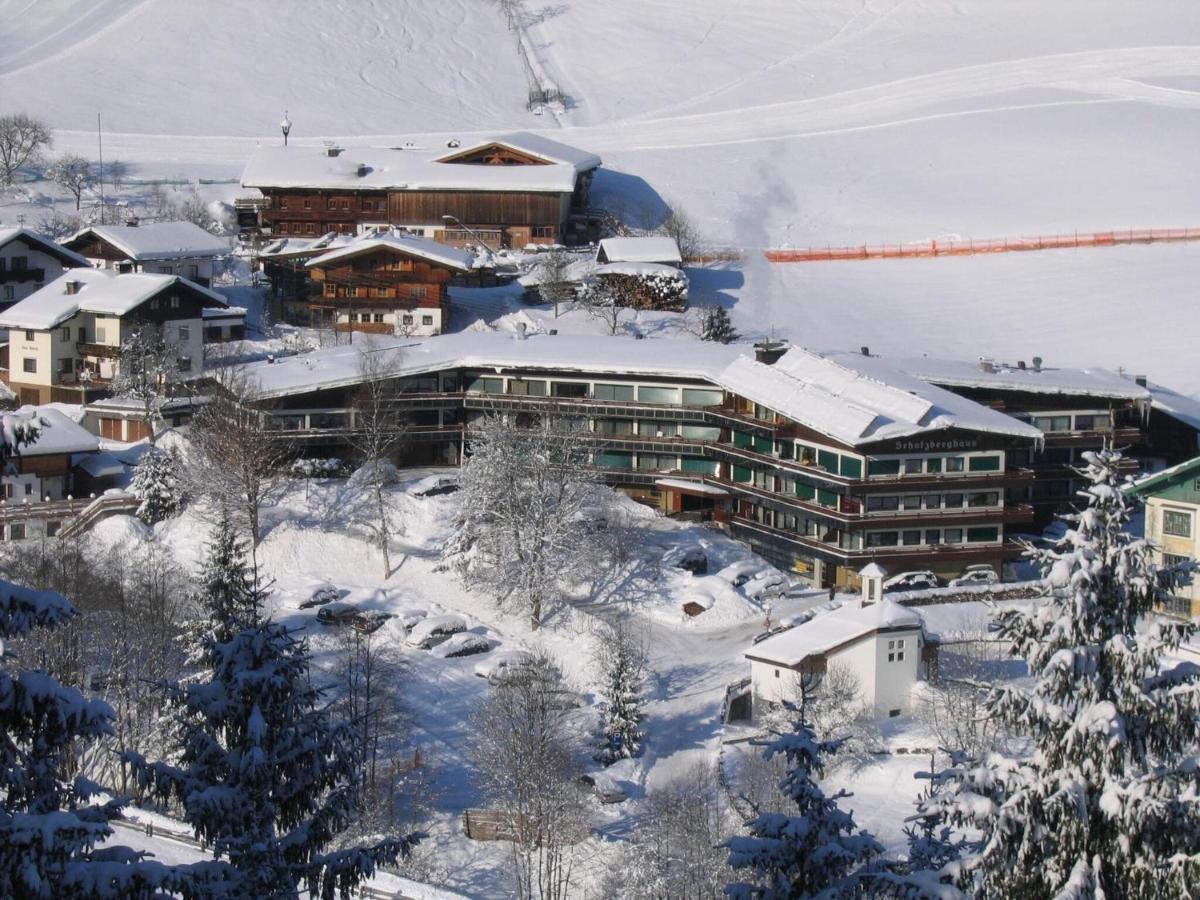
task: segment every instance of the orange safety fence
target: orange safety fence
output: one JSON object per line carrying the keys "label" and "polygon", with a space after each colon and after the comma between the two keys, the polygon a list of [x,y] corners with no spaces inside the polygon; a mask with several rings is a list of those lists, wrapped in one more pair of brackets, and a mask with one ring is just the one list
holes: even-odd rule
{"label": "orange safety fence", "polygon": [[794,262],[875,259],[921,258],[1054,249],[1200,240],[1200,228],[1162,228],[1158,229],[1133,229],[1096,232],[983,239],[931,240],[927,242],[796,249],[766,250],[765,255],[770,262]]}

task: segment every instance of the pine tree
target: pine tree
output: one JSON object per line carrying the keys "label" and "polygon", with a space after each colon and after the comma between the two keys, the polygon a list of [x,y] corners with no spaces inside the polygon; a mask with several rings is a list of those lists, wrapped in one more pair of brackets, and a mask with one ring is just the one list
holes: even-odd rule
{"label": "pine tree", "polygon": [[[120,846],[96,849],[96,845],[114,833],[108,823],[119,815],[125,801],[91,802],[101,789],[86,778],[69,776],[74,759],[113,733],[114,710],[101,700],[87,700],[77,689],[63,685],[45,671],[11,671],[5,663],[4,641],[22,638],[39,628],[54,629],[65,626],[78,614],[72,604],[56,592],[32,590],[0,580],[0,897],[149,897],[164,889],[194,897],[197,883],[221,878],[219,867],[199,866],[193,873],[181,873],[160,864],[140,861],[141,854]],[[38,437],[38,424],[26,417],[7,415],[0,418],[0,465]]]}
{"label": "pine tree", "polygon": [[641,724],[641,692],[645,676],[646,654],[644,645],[624,627],[616,627],[602,640],[598,660],[603,672],[603,683],[600,691],[602,698],[602,719],[600,743],[593,757],[605,767],[625,758],[632,758],[639,755],[644,734]]}
{"label": "pine tree", "polygon": [[156,448],[152,448],[141,457],[135,469],[130,487],[131,493],[141,501],[135,515],[147,524],[152,525],[171,517],[182,508],[184,501],[177,454],[173,451],[167,452]]}
{"label": "pine tree", "polygon": [[406,837],[389,838],[370,846],[325,852],[332,841],[352,824],[360,767],[349,723],[334,723],[322,703],[322,692],[311,683],[308,644],[263,614],[264,593],[246,570],[242,547],[227,519],[218,526],[204,566],[202,598],[210,614],[209,630],[200,637],[198,659],[203,671],[197,680],[172,686],[168,695],[178,723],[177,764],[150,763],[133,754],[127,755],[143,786],[182,805],[186,822],[237,872],[238,890],[245,896],[297,897],[301,885],[315,897],[329,898],[347,892],[371,876],[379,864],[393,862],[412,842]]}
{"label": "pine tree", "polygon": [[701,336],[702,340],[728,344],[738,340],[740,336],[733,326],[727,311],[720,305],[709,306],[705,312],[702,324]]}
{"label": "pine tree", "polygon": [[1032,739],[1032,752],[1018,758],[995,753],[976,759],[961,759],[940,777],[946,784],[923,808],[943,810],[952,823],[982,832],[954,872],[958,883],[988,897],[1187,897],[1200,874],[1200,801],[1197,797],[1195,751],[1200,738],[1200,697],[1195,664],[1172,662],[1166,657],[1196,631],[1192,624],[1169,623],[1152,615],[1178,579],[1179,572],[1159,570],[1150,560],[1151,544],[1125,532],[1137,501],[1126,494],[1119,471],[1120,453],[1107,450],[1086,455],[1086,508],[1067,518],[1072,526],[1053,549],[1028,551],[1041,565],[1050,593],[1031,610],[1008,609],[1000,616],[1000,633],[1028,663],[1033,685],[1010,684],[991,692],[985,709]]}
{"label": "pine tree", "polygon": [[766,757],[784,754],[790,767],[781,784],[781,791],[796,803],[797,815],[762,811],[749,824],[750,835],[731,838],[729,844],[731,868],[751,870],[752,882],[733,883],[727,887],[727,896],[743,899],[780,900],[852,892],[860,886],[856,874],[885,849],[868,833],[857,828],[851,814],[840,809],[838,801],[851,795],[844,791],[828,798],[813,779],[823,774],[822,758],[836,752],[840,741],[817,741],[807,723],[798,720],[790,733],[780,734],[767,744]]}

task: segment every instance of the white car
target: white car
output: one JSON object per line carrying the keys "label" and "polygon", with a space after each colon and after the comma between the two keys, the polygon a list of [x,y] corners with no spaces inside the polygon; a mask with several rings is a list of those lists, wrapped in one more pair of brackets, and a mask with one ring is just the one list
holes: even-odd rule
{"label": "white car", "polygon": [[394,615],[398,623],[407,630],[411,629],[419,622],[427,618],[429,611],[418,608],[402,608],[394,611]]}
{"label": "white car", "polygon": [[729,565],[717,572],[716,576],[728,582],[735,588],[742,587],[766,569],[761,561],[743,560]]}
{"label": "white car", "polygon": [[474,668],[474,674],[493,682],[501,678],[506,671],[527,665],[533,659],[533,655],[527,651],[521,650],[500,650],[493,654],[487,659],[477,663]]}
{"label": "white car", "polygon": [[924,590],[939,587],[939,581],[936,575],[930,571],[912,571],[899,574],[884,581],[883,586],[883,592],[896,591]]}
{"label": "white car", "polygon": [[624,802],[628,796],[626,791],[617,785],[614,779],[605,773],[597,772],[579,775],[579,782],[582,787],[597,798],[602,804],[608,804]]}
{"label": "white car", "polygon": [[443,642],[453,635],[467,631],[468,621],[462,615],[451,614],[425,618],[420,621],[410,630],[406,640],[407,645],[421,649],[429,649]]}
{"label": "white car", "polygon": [[742,586],[743,594],[752,599],[758,599],[783,593],[790,585],[789,579],[776,569],[767,569],[757,574]]}
{"label": "white car", "polygon": [[949,583],[951,587],[959,587],[975,585],[986,585],[999,584],[1000,578],[990,566],[969,566],[962,576],[954,579]]}
{"label": "white car", "polygon": [[470,632],[463,632],[452,635],[444,641],[433,647],[430,651],[430,655],[441,658],[456,658],[490,652],[491,642],[481,635]]}

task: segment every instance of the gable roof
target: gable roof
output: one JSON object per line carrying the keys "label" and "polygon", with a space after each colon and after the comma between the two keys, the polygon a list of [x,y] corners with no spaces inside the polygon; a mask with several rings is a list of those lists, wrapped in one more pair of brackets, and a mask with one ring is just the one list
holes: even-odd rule
{"label": "gable roof", "polygon": [[219,257],[229,254],[228,243],[191,222],[174,221],[135,225],[101,225],[85,227],[65,241],[64,245],[77,245],[94,238],[106,242],[134,261]]}
{"label": "gable roof", "polygon": [[66,248],[39,234],[23,227],[0,227],[0,249],[16,240],[20,240],[40,251],[53,256],[67,267],[90,267],[91,263],[87,259],[75,252]]}
{"label": "gable roof", "polygon": [[[448,155],[442,147],[434,149],[411,146],[385,148],[375,147],[346,147],[333,157],[323,148],[299,145],[259,147],[247,162],[241,178],[243,188],[358,190],[457,190],[573,193],[578,174],[601,165],[599,156],[538,136],[521,132],[489,138],[471,147],[456,147]],[[506,165],[500,166],[447,162],[445,158],[497,143],[546,159],[545,165]]]}
{"label": "gable roof", "polygon": [[615,237],[602,239],[597,249],[596,261],[612,263],[626,262],[649,263],[682,264],[682,257],[677,242],[669,236],[643,236],[639,237]]}
{"label": "gable roof", "polygon": [[[112,270],[88,268],[72,269],[0,314],[0,327],[48,331],[82,311],[123,317],[142,304],[178,284],[184,291],[198,295],[205,306],[228,306],[221,295],[179,276],[147,273],[118,273]],[[74,294],[67,292],[67,282],[79,282],[79,288]]]}
{"label": "gable roof", "polygon": [[810,657],[820,656],[881,631],[916,630],[924,628],[919,614],[885,597],[879,602],[864,606],[852,602],[764,640],[745,653],[746,658],[794,668]]}
{"label": "gable roof", "polygon": [[1138,479],[1127,491],[1137,496],[1144,496],[1181,481],[1200,476],[1200,456],[1199,456],[1153,474]]}
{"label": "gable roof", "polygon": [[47,406],[27,406],[18,411],[26,414],[32,412],[41,422],[37,440],[20,448],[19,456],[24,457],[96,452],[99,448],[99,439],[58,409]]}
{"label": "gable roof", "polygon": [[1147,400],[1151,397],[1148,389],[1117,373],[1103,368],[1024,368],[1003,363],[993,363],[987,368],[980,364],[962,360],[922,358],[889,360],[892,365],[926,382],[949,387],[992,388],[1039,394],[1053,394],[1139,400]]}
{"label": "gable roof", "polygon": [[386,233],[364,236],[307,261],[305,267],[324,267],[336,262],[379,250],[386,249],[409,255],[417,256],[460,271],[467,271],[475,267],[476,258],[473,252],[418,237]]}

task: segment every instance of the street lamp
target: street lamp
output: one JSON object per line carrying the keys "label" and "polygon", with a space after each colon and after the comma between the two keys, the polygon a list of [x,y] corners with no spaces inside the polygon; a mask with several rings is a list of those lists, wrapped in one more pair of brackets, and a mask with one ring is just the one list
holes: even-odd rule
{"label": "street lamp", "polygon": [[486,251],[490,252],[490,249],[482,237],[475,231],[467,226],[455,216],[444,213],[441,217],[444,222],[451,222],[455,224],[464,231],[475,238],[484,249]]}
{"label": "street lamp", "polygon": [[280,124],[281,131],[283,136],[284,145],[286,148],[288,142],[288,138],[292,125],[285,109],[285,114]]}

